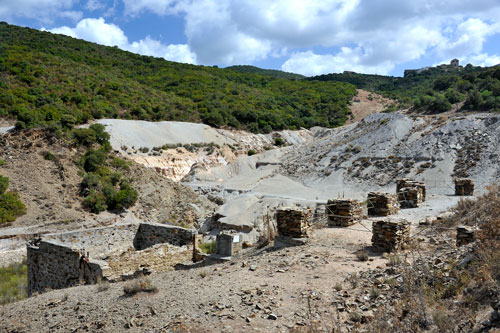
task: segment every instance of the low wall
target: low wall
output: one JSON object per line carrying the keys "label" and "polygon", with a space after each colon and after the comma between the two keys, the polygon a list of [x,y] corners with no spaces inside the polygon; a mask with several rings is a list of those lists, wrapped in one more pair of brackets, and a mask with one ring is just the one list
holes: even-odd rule
{"label": "low wall", "polygon": [[196,232],[196,231],[175,226],[147,223],[149,224],[140,224],[140,225],[133,241],[134,246],[136,250],[142,250],[157,244],[163,243],[167,243],[178,246],[182,246],[190,244],[193,242],[193,236]]}

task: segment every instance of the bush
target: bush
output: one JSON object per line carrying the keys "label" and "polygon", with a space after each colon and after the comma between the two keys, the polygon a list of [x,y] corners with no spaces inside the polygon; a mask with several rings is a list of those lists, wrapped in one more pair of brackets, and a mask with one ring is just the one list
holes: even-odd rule
{"label": "bush", "polygon": [[126,170],[128,170],[130,166],[132,163],[123,159],[115,157],[114,156],[110,163],[114,168],[118,168]]}
{"label": "bush", "polygon": [[18,193],[12,192],[8,192],[0,194],[0,224],[7,222],[13,222],[16,218],[25,214],[27,209],[20,199]]}
{"label": "bush", "polygon": [[104,161],[105,162],[107,157],[106,153],[100,150],[89,149],[85,154],[83,158],[83,166],[85,171],[90,172],[94,172],[98,171],[99,168],[104,165]]}
{"label": "bush", "polygon": [[249,150],[248,151],[248,156],[251,156],[256,154],[256,151],[252,149],[251,149]]}
{"label": "bush", "polygon": [[27,297],[27,266],[25,262],[24,263],[12,264],[8,266],[4,267],[0,267],[0,305],[21,300]]}
{"label": "bush", "polygon": [[215,240],[210,242],[204,243],[199,245],[200,250],[205,253],[207,254],[211,254],[216,252],[216,242]]}
{"label": "bush", "polygon": [[285,144],[284,140],[280,137],[276,137],[274,141],[274,145],[277,146],[281,146]]}
{"label": "bush", "polygon": [[129,185],[125,183],[121,185],[121,187],[120,191],[116,193],[113,201],[115,206],[111,208],[114,208],[119,209],[124,208],[128,208],[135,204],[136,200],[137,202],[138,195],[137,191],[134,189]]}
{"label": "bush", "polygon": [[55,155],[52,153],[48,151],[44,151],[43,153],[42,151],[42,156],[43,156],[45,160],[51,161],[55,159]]}
{"label": "bush", "polygon": [[131,296],[136,294],[140,292],[155,292],[157,291],[157,287],[153,285],[152,284],[151,280],[147,277],[140,277],[142,278],[135,279],[130,281],[124,285],[123,290],[126,295]]}
{"label": "bush", "polygon": [[5,160],[4,160],[0,158],[0,166],[2,166],[6,163]]}
{"label": "bush", "polygon": [[100,184],[100,177],[94,173],[88,173],[88,174],[84,176],[82,181],[80,184],[81,193],[82,195],[86,195],[90,193],[92,189],[93,190],[98,189]]}
{"label": "bush", "polygon": [[9,178],[4,176],[0,175],[0,194],[3,194],[7,189],[9,185]]}
{"label": "bush", "polygon": [[77,144],[88,146],[90,146],[95,143],[97,142],[97,137],[95,131],[89,128],[81,128],[77,129],[73,129],[73,137]]}
{"label": "bush", "polygon": [[368,253],[364,250],[358,250],[360,251],[356,252],[356,257],[359,261],[363,261],[363,262],[368,260],[369,256],[368,258]]}
{"label": "bush", "polygon": [[93,124],[88,128],[91,130],[95,133],[97,143],[102,144],[109,142],[110,136],[105,130],[105,126],[101,124],[95,123],[97,124]]}
{"label": "bush", "polygon": [[97,214],[107,209],[106,198],[102,193],[97,192],[93,192],[84,199],[84,204],[83,202],[84,207],[92,212]]}

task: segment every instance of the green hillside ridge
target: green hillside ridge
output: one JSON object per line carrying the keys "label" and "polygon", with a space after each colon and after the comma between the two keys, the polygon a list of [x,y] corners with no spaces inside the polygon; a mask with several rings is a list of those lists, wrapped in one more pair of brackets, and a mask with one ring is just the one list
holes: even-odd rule
{"label": "green hillside ridge", "polygon": [[84,123],[91,119],[108,118],[137,119],[157,121],[164,120],[203,122],[211,126],[241,128],[256,132],[268,132],[272,130],[307,128],[314,126],[336,127],[343,124],[347,118],[349,102],[356,93],[354,86],[348,83],[293,80],[212,67],[188,65],[123,51],[115,47],[108,47],[65,36],[12,25],[2,22],[0,26],[0,116],[18,119],[17,128],[45,126],[53,128],[65,127],[70,129],[74,124]]}
{"label": "green hillside ridge", "polygon": [[280,70],[264,69],[257,67],[249,65],[236,65],[227,67],[225,69],[229,69],[244,73],[250,73],[257,74],[266,75],[279,78],[292,79],[298,79],[296,80],[307,78],[300,74],[293,73],[281,71]]}
{"label": "green hillside ridge", "polygon": [[436,67],[432,67],[419,71],[409,71],[405,77],[398,77],[352,73],[334,74],[329,74],[312,77],[306,80],[329,82],[344,82],[354,84],[357,88],[369,90],[398,101],[396,108],[410,107],[427,109],[436,112],[450,111],[452,104],[464,102],[462,110],[495,111],[500,111],[500,66],[486,67],[477,67],[470,65],[463,67],[454,67],[450,65],[441,65]]}

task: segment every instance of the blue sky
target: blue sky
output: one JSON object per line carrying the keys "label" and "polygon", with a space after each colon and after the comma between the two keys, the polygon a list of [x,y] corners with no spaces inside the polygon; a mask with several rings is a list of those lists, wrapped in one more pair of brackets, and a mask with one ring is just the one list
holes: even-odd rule
{"label": "blue sky", "polygon": [[415,68],[449,62],[453,58],[458,58],[463,65],[469,63],[484,66],[500,64],[500,0],[420,0],[416,1],[388,0],[177,0],[0,0],[0,19],[9,23],[64,34],[102,44],[119,47],[133,52],[160,57],[174,61],[223,67],[238,64],[247,64],[308,75],[313,75],[351,70],[362,73],[386,74],[400,76],[406,68]]}

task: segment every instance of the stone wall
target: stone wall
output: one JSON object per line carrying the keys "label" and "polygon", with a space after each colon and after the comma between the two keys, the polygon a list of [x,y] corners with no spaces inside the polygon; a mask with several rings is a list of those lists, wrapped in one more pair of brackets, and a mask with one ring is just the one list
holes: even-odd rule
{"label": "stone wall", "polygon": [[80,284],[92,284],[101,279],[115,281],[127,278],[143,271],[161,271],[171,269],[176,264],[191,259],[193,251],[192,244],[195,231],[173,226],[158,224],[120,225],[104,228],[98,228],[55,234],[43,235],[42,239],[34,240],[27,245],[28,289],[29,296],[36,292],[69,287]]}
{"label": "stone wall", "polygon": [[393,194],[376,192],[370,192],[367,197],[368,213],[369,216],[385,216],[397,214],[399,210],[399,206],[398,199],[397,195]]}
{"label": "stone wall", "polygon": [[308,230],[311,224],[313,216],[312,210],[308,209],[303,210],[299,210],[291,208],[282,208],[277,210],[276,214],[277,228],[279,234],[283,236],[295,238],[299,238],[308,237]]}
{"label": "stone wall", "polygon": [[102,275],[101,266],[94,262],[84,260],[79,251],[68,247],[63,244],[58,244],[44,241],[40,241],[36,244],[30,244],[27,246],[28,288],[28,296],[32,296],[36,292],[40,293],[50,289],[57,289],[64,288],[84,283],[95,283]]}
{"label": "stone wall", "polygon": [[144,223],[140,225],[133,241],[134,246],[138,251],[160,243],[167,243],[178,246],[184,246],[193,242],[193,236],[196,232],[196,231],[175,226],[149,223]]}
{"label": "stone wall", "polygon": [[361,202],[357,200],[341,199],[332,199],[328,201],[326,207],[326,211],[328,218],[328,226],[338,226],[345,227],[353,224],[361,220],[363,213]]}
{"label": "stone wall", "polygon": [[474,193],[474,183],[472,179],[464,178],[458,178],[460,179],[455,179],[455,195],[458,196],[472,196]]}
{"label": "stone wall", "polygon": [[374,222],[372,226],[372,244],[375,248],[389,252],[395,250],[401,249],[408,243],[410,235],[410,223],[403,219],[395,220],[397,219],[387,219]]}

